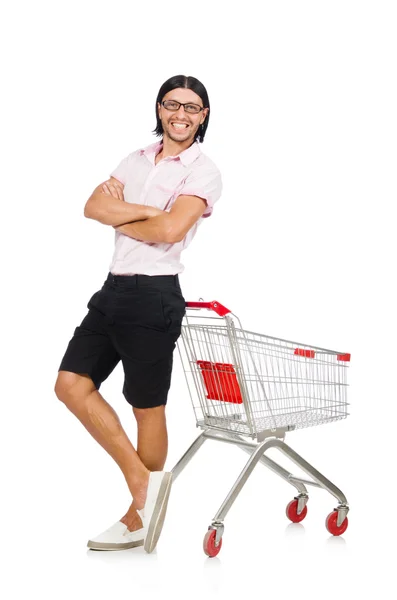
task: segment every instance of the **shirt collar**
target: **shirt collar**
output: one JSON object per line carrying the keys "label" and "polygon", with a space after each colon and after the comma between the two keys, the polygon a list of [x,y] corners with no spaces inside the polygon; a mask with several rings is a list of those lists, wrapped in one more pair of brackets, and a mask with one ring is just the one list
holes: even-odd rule
{"label": "shirt collar", "polygon": [[[164,160],[172,161],[170,160],[179,160],[185,166],[187,166],[193,162],[201,153],[199,144],[196,140],[191,146],[177,155],[172,157],[168,157]],[[164,145],[160,142],[156,142],[140,150],[140,156],[145,155],[152,164],[154,164],[155,157],[161,150]]]}

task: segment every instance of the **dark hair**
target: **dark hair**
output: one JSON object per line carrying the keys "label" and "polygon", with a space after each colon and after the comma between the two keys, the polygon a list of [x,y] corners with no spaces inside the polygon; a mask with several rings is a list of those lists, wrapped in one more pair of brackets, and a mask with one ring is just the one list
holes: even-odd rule
{"label": "dark hair", "polygon": [[205,86],[197,79],[190,76],[178,75],[170,78],[161,86],[156,99],[156,118],[157,124],[156,129],[152,132],[157,136],[163,136],[163,127],[158,112],[158,103],[160,104],[165,95],[170,91],[177,88],[185,88],[190,89],[198,95],[201,99],[205,108],[209,108],[208,113],[203,124],[199,126],[195,136],[194,141],[198,140],[201,144],[204,140],[205,134],[208,126],[210,114],[210,105],[208,95]]}

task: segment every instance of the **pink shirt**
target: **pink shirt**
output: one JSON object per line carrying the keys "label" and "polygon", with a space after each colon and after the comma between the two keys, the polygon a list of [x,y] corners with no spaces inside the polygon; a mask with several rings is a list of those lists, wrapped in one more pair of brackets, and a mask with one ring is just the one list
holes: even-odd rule
{"label": "pink shirt", "polygon": [[202,220],[212,214],[213,206],[220,196],[222,189],[221,175],[215,164],[201,152],[200,145],[197,141],[177,156],[164,158],[155,166],[155,157],[162,147],[162,143],[158,142],[129,154],[110,175],[124,184],[124,198],[126,202],[154,206],[168,212],[179,195],[193,195],[201,197],[206,201],[207,207],[203,215],[188,232],[182,241],[175,244],[142,242],[115,231],[115,248],[113,258],[109,269],[112,274],[176,275],[183,272],[184,268],[180,260],[181,253],[192,241]]}

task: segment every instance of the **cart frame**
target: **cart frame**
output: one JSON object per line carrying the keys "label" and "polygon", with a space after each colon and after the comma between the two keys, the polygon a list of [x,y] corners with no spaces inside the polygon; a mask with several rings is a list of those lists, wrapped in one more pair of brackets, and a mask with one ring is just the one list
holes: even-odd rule
{"label": "cart frame", "polygon": [[[224,531],[224,520],[255,466],[260,462],[296,489],[297,494],[287,507],[287,516],[294,522],[300,522],[306,515],[309,496],[306,486],[314,486],[325,490],[335,497],[338,503],[333,512],[328,515],[326,525],[328,531],[334,535],[339,535],[347,529],[349,506],[346,498],[341,490],[284,442],[287,431],[294,429],[293,425],[279,427],[275,419],[269,428],[260,430],[255,425],[255,411],[250,403],[249,386],[245,385],[244,374],[238,366],[242,365],[233,317],[240,325],[239,333],[247,337],[238,318],[228,309],[217,301],[209,302],[187,302],[186,308],[195,311],[205,309],[213,311],[223,320],[229,341],[229,348],[235,367],[235,374],[241,394],[240,411],[246,411],[248,429],[242,434],[234,430],[233,413],[237,404],[227,408],[227,417],[223,417],[223,421],[217,416],[221,426],[213,423],[214,418],[200,411],[203,407],[203,401],[197,408],[192,395],[192,386],[187,377],[188,365],[198,362],[194,349],[194,340],[189,340],[188,332],[191,327],[187,313],[185,319],[178,348],[194,410],[196,415],[196,426],[203,430],[177,463],[172,470],[174,482],[207,439],[235,445],[250,455],[246,464],[213,519],[204,540],[204,550],[208,556],[216,556],[220,550]],[[270,448],[276,448],[304,471],[312,479],[308,480],[295,476],[265,454]],[[206,412],[210,403],[214,404],[216,411],[223,402],[216,402],[209,400],[210,394],[203,396],[206,391],[202,382],[197,382],[196,376],[195,384],[196,392],[204,397]],[[350,354],[311,347],[300,356],[308,357],[307,352],[314,353],[313,349],[337,356],[343,363],[350,362]],[[263,402],[272,411],[271,404],[263,388],[265,396]],[[341,414],[329,420],[348,416],[344,409]],[[243,437],[256,438],[258,443],[247,441]],[[296,343],[265,336],[269,339],[295,344]],[[347,401],[335,403],[343,407],[347,406]],[[253,360],[254,375],[259,373]],[[219,401],[220,397],[212,396]],[[339,384],[345,386],[345,381]]]}

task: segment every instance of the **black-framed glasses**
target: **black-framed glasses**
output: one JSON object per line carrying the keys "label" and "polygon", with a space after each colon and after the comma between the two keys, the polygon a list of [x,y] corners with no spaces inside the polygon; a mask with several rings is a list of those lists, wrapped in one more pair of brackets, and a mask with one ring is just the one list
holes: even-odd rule
{"label": "black-framed glasses", "polygon": [[172,100],[161,101],[162,106],[168,110],[175,112],[179,110],[180,106],[184,106],[184,111],[189,112],[187,113],[197,114],[205,108],[193,103],[182,103]]}

